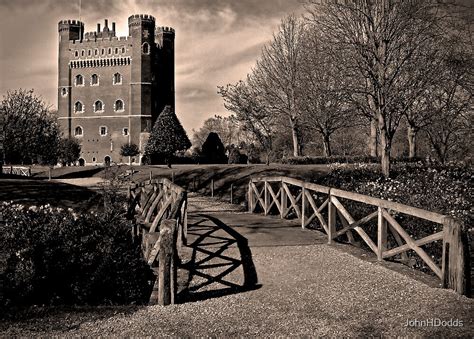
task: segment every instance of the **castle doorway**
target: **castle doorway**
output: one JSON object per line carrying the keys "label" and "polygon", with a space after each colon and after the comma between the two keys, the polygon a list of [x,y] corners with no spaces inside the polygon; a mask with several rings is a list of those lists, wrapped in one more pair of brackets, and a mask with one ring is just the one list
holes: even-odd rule
{"label": "castle doorway", "polygon": [[85,160],[82,158],[81,158],[77,161],[79,162],[79,166],[85,166]]}
{"label": "castle doorway", "polygon": [[111,160],[110,156],[105,156],[104,159],[104,165],[107,167],[109,167],[111,162]]}

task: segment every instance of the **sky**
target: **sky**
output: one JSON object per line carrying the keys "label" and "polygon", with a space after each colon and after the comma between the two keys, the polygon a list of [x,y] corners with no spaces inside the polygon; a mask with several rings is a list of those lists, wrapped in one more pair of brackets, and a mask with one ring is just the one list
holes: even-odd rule
{"label": "sky", "polygon": [[233,83],[245,78],[255,63],[264,44],[270,41],[282,18],[289,13],[302,13],[302,0],[33,0],[0,0],[0,95],[2,96],[8,91],[20,88],[33,90],[55,108],[57,104],[57,66],[58,40],[57,23],[63,19],[81,19],[85,24],[85,31],[95,31],[98,22],[103,28],[105,19],[116,23],[117,36],[128,36],[128,17],[133,14],[150,14],[155,16],[157,26],[170,26],[176,29],[175,53],[176,71],[176,114],[191,137],[193,129],[198,129],[206,119],[215,115],[229,115],[223,105],[222,99],[217,93],[217,86]]}

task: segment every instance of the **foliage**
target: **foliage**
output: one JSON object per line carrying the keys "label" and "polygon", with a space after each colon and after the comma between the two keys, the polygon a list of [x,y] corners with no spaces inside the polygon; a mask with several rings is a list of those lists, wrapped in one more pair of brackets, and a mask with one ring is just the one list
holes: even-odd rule
{"label": "foliage", "polygon": [[229,152],[228,163],[231,164],[246,164],[248,159],[248,158],[245,154],[241,154],[239,150],[235,147],[232,147]]}
{"label": "foliage", "polygon": [[7,163],[23,163],[27,164],[36,163],[52,165],[57,163],[60,141],[60,135],[58,122],[56,117],[50,112],[48,107],[41,97],[35,95],[33,90],[20,90],[8,91],[0,104],[0,109],[4,118],[5,139],[4,144],[5,159]]}
{"label": "foliage", "polygon": [[198,130],[193,130],[193,143],[192,141],[194,147],[201,148],[203,143],[211,132],[217,133],[220,137],[223,143],[226,147],[233,144],[237,144],[243,141],[248,141],[249,138],[243,130],[236,118],[236,117],[232,115],[227,117],[216,115],[216,116],[209,118],[205,120],[202,127]]}
{"label": "foliage", "polygon": [[351,164],[354,163],[377,163],[380,159],[368,156],[332,156],[328,157],[324,156],[305,156],[303,157],[289,157],[282,159],[282,163],[287,164],[296,165],[319,164],[345,163]]}
{"label": "foliage", "polygon": [[73,138],[62,138],[60,141],[58,161],[60,163],[64,166],[74,164],[79,159],[81,150],[81,146],[77,139]]}
{"label": "foliage", "polygon": [[136,144],[132,143],[122,144],[120,151],[120,155],[124,157],[133,157],[139,155],[140,153],[139,147]]}
{"label": "foliage", "polygon": [[139,246],[133,245],[130,238],[130,224],[122,217],[123,211],[116,208],[101,213],[93,212],[77,213],[70,209],[53,208],[48,205],[36,207],[32,206],[27,209],[21,205],[4,202],[0,206],[0,213],[3,217],[3,221],[0,225],[0,242],[2,257],[6,259],[6,268],[3,278],[2,290],[3,294],[2,306],[12,306],[38,304],[119,304],[146,301],[151,290],[150,280],[152,276],[146,264],[142,259]]}
{"label": "foliage", "polygon": [[186,150],[191,147],[191,143],[185,131],[174,112],[172,111],[170,106],[166,106],[163,111],[159,116],[154,125],[149,139],[145,148],[144,161],[147,163],[155,163],[159,158],[163,158],[168,165],[171,166],[171,156],[178,151]]}
{"label": "foliage", "polygon": [[227,158],[225,154],[225,148],[218,134],[213,132],[210,132],[206,140],[203,144],[201,150],[201,155],[205,163],[214,164],[223,164],[227,163]]}

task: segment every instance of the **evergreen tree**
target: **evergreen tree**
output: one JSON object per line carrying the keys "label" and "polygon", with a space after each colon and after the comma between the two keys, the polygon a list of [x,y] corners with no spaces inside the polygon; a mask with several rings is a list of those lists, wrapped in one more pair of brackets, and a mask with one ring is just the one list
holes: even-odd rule
{"label": "evergreen tree", "polygon": [[225,154],[225,148],[218,134],[214,132],[211,132],[202,146],[202,155],[206,163],[215,164],[223,164],[227,163],[227,158]]}
{"label": "evergreen tree", "polygon": [[191,143],[184,129],[174,112],[172,111],[170,106],[166,106],[156,121],[154,125],[147,144],[145,148],[144,158],[146,163],[155,163],[159,160],[164,160],[168,167],[171,167],[172,156],[178,151],[188,150],[191,146]]}

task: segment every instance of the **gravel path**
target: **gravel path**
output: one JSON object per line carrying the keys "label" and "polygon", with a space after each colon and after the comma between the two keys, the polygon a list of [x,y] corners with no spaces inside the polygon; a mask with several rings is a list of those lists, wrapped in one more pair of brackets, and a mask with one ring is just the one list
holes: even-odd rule
{"label": "gravel path", "polygon": [[[231,337],[238,336],[263,337],[286,336],[417,336],[425,337],[440,336],[451,337],[472,335],[474,331],[472,320],[474,301],[448,290],[433,288],[380,265],[364,261],[335,247],[324,244],[273,247],[267,246],[246,246],[247,242],[230,229],[227,237],[217,236],[211,239],[204,237],[195,239],[190,249],[194,255],[188,296],[185,303],[165,307],[155,306],[142,307],[136,306],[96,309],[92,310],[80,309],[67,310],[14,323],[4,323],[0,325],[0,337],[19,336],[205,336]],[[463,326],[453,327],[440,326],[406,327],[407,320],[461,320]],[[208,233],[205,225],[197,224],[190,227],[190,231]],[[199,206],[198,199],[190,203]]]}

